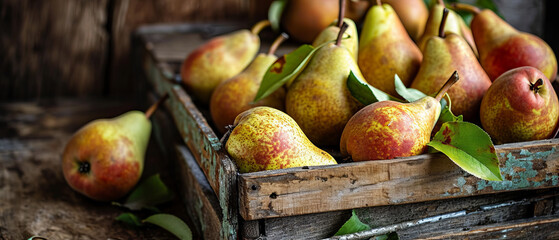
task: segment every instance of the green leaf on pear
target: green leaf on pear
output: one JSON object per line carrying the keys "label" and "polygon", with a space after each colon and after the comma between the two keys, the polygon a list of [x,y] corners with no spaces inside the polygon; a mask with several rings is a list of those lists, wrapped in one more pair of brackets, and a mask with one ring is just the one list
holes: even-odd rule
{"label": "green leaf on pear", "polygon": [[291,80],[298,76],[303,70],[313,55],[319,47],[315,48],[308,44],[304,44],[295,50],[279,58],[270,66],[265,74],[255,97],[254,102],[256,102],[266,97]]}
{"label": "green leaf on pear", "polygon": [[276,0],[271,3],[271,4],[268,10],[268,20],[270,21],[272,30],[277,33],[280,29],[281,18],[287,2],[287,0]]}
{"label": "green leaf on pear", "polygon": [[147,218],[142,221],[156,225],[168,231],[173,234],[177,237],[182,240],[192,240],[192,234],[191,230],[187,224],[179,218],[173,215],[169,214],[156,214]]}
{"label": "green leaf on pear", "polygon": [[118,221],[120,221],[130,226],[137,227],[143,226],[140,220],[137,216],[132,213],[123,213],[116,217],[117,222]]}
{"label": "green leaf on pear", "polygon": [[365,81],[359,76],[358,76],[351,70],[346,84],[352,96],[356,99],[362,104],[367,105],[377,102],[382,101],[389,100],[401,102],[401,100],[386,93],[372,86]]}
{"label": "green leaf on pear", "polygon": [[354,233],[371,229],[368,225],[361,222],[355,212],[355,210],[352,210],[352,215],[349,220],[346,221],[342,226],[336,233],[335,236],[343,235],[348,234]]}
{"label": "green leaf on pear", "polygon": [[161,180],[159,174],[155,174],[141,182],[132,192],[128,197],[125,202],[122,206],[132,210],[148,209],[158,211],[153,206],[172,200],[173,194],[168,188]]}
{"label": "green leaf on pear", "polygon": [[502,181],[502,176],[499,167],[499,161],[493,144],[489,135],[477,125],[467,122],[445,122],[438,131],[428,145],[443,153],[451,159],[456,164],[468,173],[485,180],[492,181]]}
{"label": "green leaf on pear", "polygon": [[402,97],[409,102],[413,102],[427,96],[427,95],[420,91],[416,89],[411,88],[407,88],[403,83],[397,74],[396,73],[394,77],[395,81],[395,89],[398,94]]}

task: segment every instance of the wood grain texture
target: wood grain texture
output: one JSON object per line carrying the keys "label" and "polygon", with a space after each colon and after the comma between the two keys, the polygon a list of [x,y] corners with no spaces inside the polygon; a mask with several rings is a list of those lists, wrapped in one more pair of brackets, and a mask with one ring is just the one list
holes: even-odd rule
{"label": "wood grain texture", "polygon": [[103,80],[105,76],[105,67],[107,56],[108,37],[105,27],[107,20],[106,6],[109,0],[91,1],[63,0],[43,1],[21,0],[6,0],[0,2],[0,26],[2,30],[0,34],[0,51],[2,55],[0,62],[0,100],[35,99],[42,99],[51,100],[57,96],[68,96],[101,95],[103,88]]}
{"label": "wood grain texture", "polygon": [[134,79],[130,77],[133,69],[128,67],[131,61],[130,56],[131,48],[130,37],[134,30],[142,25],[153,24],[185,22],[191,23],[202,22],[240,22],[253,23],[264,17],[261,13],[267,13],[267,8],[272,0],[259,1],[261,0],[201,0],[191,1],[169,0],[111,0],[114,1],[113,21],[111,26],[112,30],[111,52],[110,75],[110,88],[112,93],[126,92],[130,90],[130,86],[135,86],[136,83]]}
{"label": "wood grain texture", "polygon": [[161,96],[168,93],[170,97],[165,103],[165,107],[172,113],[174,123],[178,130],[183,142],[192,152],[198,164],[202,169],[219,202],[221,221],[220,236],[229,239],[235,239],[237,235],[238,225],[237,198],[236,167],[221,148],[221,143],[209,125],[200,111],[198,111],[191,99],[180,86],[176,84],[172,73],[170,73],[166,64],[156,62],[152,55],[149,51],[139,50],[145,53],[142,57],[144,61],[143,64],[146,77],[156,93]]}
{"label": "wood grain texture", "polygon": [[559,139],[555,139],[495,146],[504,180],[501,182],[481,180],[463,171],[445,156],[441,154],[429,154],[399,159],[340,164],[331,166],[288,169],[244,174],[240,174],[239,183],[240,213],[245,220],[250,220],[365,207],[426,201],[518,190],[553,187],[559,185],[559,153],[556,149]]}

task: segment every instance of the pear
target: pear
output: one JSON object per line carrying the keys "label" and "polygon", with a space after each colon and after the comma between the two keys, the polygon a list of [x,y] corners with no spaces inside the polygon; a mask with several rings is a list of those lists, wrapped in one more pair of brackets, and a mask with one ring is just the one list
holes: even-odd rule
{"label": "pear", "polygon": [[559,118],[559,101],[556,93],[551,83],[543,73],[536,68],[530,66],[526,66],[509,70],[498,77],[492,84],[484,96],[480,108],[480,117],[483,128],[492,138],[497,144],[516,142],[520,142],[538,140],[552,138],[556,135]]}
{"label": "pear", "polygon": [[380,0],[377,0],[377,5],[372,6],[369,10],[366,17],[360,38],[358,58],[358,64],[367,82],[373,86],[391,95],[397,95],[394,83],[394,75],[398,74],[404,85],[409,86],[418,71],[422,58],[422,53],[407,33],[398,16],[390,5],[386,4],[380,4]]}
{"label": "pear", "polygon": [[326,28],[320,32],[320,34],[313,40],[312,46],[317,47],[327,42],[336,40],[343,22],[344,22],[349,26],[345,33],[344,40],[343,38],[341,44],[347,48],[354,57],[355,60],[357,60],[358,48],[358,32],[354,21],[348,18],[344,18],[345,8],[345,0],[340,0],[339,15],[338,19]]}
{"label": "pear", "polygon": [[422,36],[427,20],[429,16],[429,12],[423,0],[382,0],[382,2],[391,5],[399,17],[406,30],[413,40],[418,40]]}
{"label": "pear", "polygon": [[365,107],[355,114],[349,121],[345,127],[340,142],[340,148],[342,155],[349,155],[355,161],[376,160],[410,156],[421,154],[425,151],[430,140],[431,133],[438,119],[441,109],[440,100],[449,88],[459,79],[457,72],[454,72],[450,78],[439,91],[435,97],[427,96],[410,103],[402,103],[388,100],[374,103]]}
{"label": "pear", "polygon": [[260,106],[269,106],[284,111],[285,105],[285,88],[280,88],[270,95],[263,99],[257,102],[252,102],[256,94],[266,72],[269,67],[277,58],[274,54],[279,45],[286,39],[287,35],[282,34],[272,45],[268,53],[259,53],[256,57],[245,70],[236,76],[221,83],[213,92],[210,103],[210,111],[213,121],[217,128],[222,134],[226,132],[226,126],[233,124],[237,115],[253,107]]}
{"label": "pear", "polygon": [[62,157],[62,168],[65,179],[71,188],[92,199],[100,201],[111,201],[119,199],[128,193],[136,184],[141,177],[144,165],[144,159],[151,132],[151,123],[149,118],[159,104],[167,98],[167,94],[145,113],[138,111],[131,111],[111,119],[97,119],[80,128],[71,138],[66,145]]}
{"label": "pear", "polygon": [[439,36],[433,36],[427,42],[423,52],[424,58],[419,71],[412,83],[410,87],[421,91],[427,94],[431,94],[437,91],[444,83],[446,79],[443,73],[457,70],[461,77],[461,81],[447,91],[452,101],[452,112],[458,115],[463,115],[465,120],[478,122],[479,111],[479,107],[484,94],[491,84],[491,81],[479,63],[475,55],[464,39],[460,36],[450,32],[444,33],[444,27],[449,11],[445,8],[443,17],[441,21]]}
{"label": "pear", "polygon": [[323,165],[338,164],[331,155],[312,144],[293,119],[283,112],[270,107],[260,106],[248,110],[238,115],[234,123],[234,127],[226,139],[225,148],[237,165],[241,173],[297,167]]}
{"label": "pear", "polygon": [[347,80],[350,70],[357,74],[361,75],[353,57],[347,49],[341,45],[341,38],[348,24],[344,24],[341,30],[336,43],[331,43],[324,46],[317,50],[310,61],[304,69],[288,88],[286,98],[286,113],[296,121],[303,131],[313,143],[319,146],[334,146],[339,144],[339,138],[346,123],[350,118],[360,107],[359,103],[352,97],[346,85]]}
{"label": "pear", "polygon": [[[439,29],[443,14],[443,10],[445,7],[443,0],[439,0],[434,4],[433,4],[430,10],[428,20],[427,20],[424,33],[418,41],[417,44],[422,51],[424,50],[427,41],[430,37],[438,35]],[[466,24],[462,18],[455,12],[449,9],[449,14],[446,21],[445,25],[444,32],[451,32],[461,36],[466,40],[472,49],[473,52],[477,55],[477,51],[472,35],[470,28]]]}
{"label": "pear", "polygon": [[260,41],[258,34],[262,29],[271,23],[265,20],[255,24],[250,31],[246,29],[240,30],[224,35],[213,38],[190,53],[183,62],[181,67],[180,74],[184,85],[188,92],[203,104],[208,104],[212,93],[219,83],[232,77],[240,73],[253,59],[257,53],[260,47]]}
{"label": "pear", "polygon": [[492,81],[508,70],[524,66],[532,66],[539,69],[551,81],[555,81],[557,74],[557,60],[553,51],[547,43],[540,38],[529,33],[519,31],[502,19],[489,9],[481,10],[473,6],[464,4],[454,4],[459,9],[467,10],[474,13],[474,16],[471,23],[471,27],[474,39],[479,52],[479,61],[489,76]]}
{"label": "pear", "polygon": [[289,0],[287,3],[283,12],[281,20],[282,26],[292,39],[304,43],[311,43],[318,35],[326,27],[337,18],[339,9],[337,0]]}

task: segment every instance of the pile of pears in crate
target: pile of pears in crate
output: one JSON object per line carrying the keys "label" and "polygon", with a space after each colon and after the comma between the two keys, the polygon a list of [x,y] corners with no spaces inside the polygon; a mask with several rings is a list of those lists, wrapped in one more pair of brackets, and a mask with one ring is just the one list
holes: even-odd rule
{"label": "pile of pears in crate", "polygon": [[[349,12],[343,0],[338,1],[337,17],[310,37],[313,31],[297,29],[293,22],[296,0],[284,1],[283,14],[258,23],[250,30],[241,30],[217,37],[200,46],[186,57],[181,68],[181,77],[186,90],[204,107],[209,107],[215,129],[222,135],[224,147],[242,172],[250,172],[295,167],[336,164],[340,162],[390,159],[427,153],[429,146],[446,153],[436,146],[449,145],[461,149],[459,131],[471,131],[487,140],[493,150],[493,164],[496,159],[493,142],[498,144],[554,138],[559,119],[559,103],[552,84],[557,74],[557,60],[551,48],[541,39],[529,33],[518,31],[491,10],[458,3],[447,5],[442,1],[433,1],[428,8],[421,0],[401,1],[411,5],[419,5],[415,13],[410,13],[410,8],[402,7],[400,1],[373,1],[362,10],[364,17],[354,17],[358,11]],[[284,30],[266,53],[261,54],[259,32],[269,26]],[[302,43],[297,49],[279,57],[273,54],[288,35]],[[471,13],[473,17],[469,24],[458,14],[457,10]],[[477,139],[462,140],[476,145]],[[351,12],[353,18],[343,17]]]}

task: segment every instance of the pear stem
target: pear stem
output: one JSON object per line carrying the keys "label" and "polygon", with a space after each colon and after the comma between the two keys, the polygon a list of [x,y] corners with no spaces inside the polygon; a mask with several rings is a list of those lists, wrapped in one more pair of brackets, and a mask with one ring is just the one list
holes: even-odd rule
{"label": "pear stem", "polygon": [[376,5],[381,6],[382,4],[381,0],[376,0]]}
{"label": "pear stem", "polygon": [[438,0],[438,4],[442,6],[445,6],[444,0]]}
{"label": "pear stem", "polygon": [[540,79],[537,79],[535,83],[530,83],[530,90],[537,94],[538,93],[540,88],[543,84],[543,79],[539,78]]}
{"label": "pear stem", "polygon": [[345,12],[345,8],[346,4],[345,5],[345,0],[339,0],[339,6],[338,23],[338,27],[341,28],[343,24],[343,21]]}
{"label": "pear stem", "polygon": [[341,41],[343,37],[343,35],[347,29],[348,28],[348,24],[345,22],[343,22],[342,26],[340,28],[336,41],[336,45],[339,46],[341,45]]}
{"label": "pear stem", "polygon": [[278,48],[283,42],[289,38],[289,36],[287,33],[283,32],[282,31],[281,35],[276,38],[270,47],[268,53],[268,55],[272,55],[275,54],[275,53]]}
{"label": "pear stem", "polygon": [[446,24],[446,20],[449,14],[449,10],[446,8],[444,8],[443,11],[443,15],[441,21],[441,23],[439,29],[439,37],[444,38],[445,36],[445,34],[444,29]]}
{"label": "pear stem", "polygon": [[270,26],[271,24],[272,23],[268,20],[262,20],[254,25],[251,29],[251,31],[254,35],[258,35],[264,28]]}
{"label": "pear stem", "polygon": [[439,101],[441,100],[444,95],[445,95],[449,88],[459,80],[459,76],[457,72],[458,71],[454,71],[451,76],[445,83],[438,92],[435,97],[436,100]]}
{"label": "pear stem", "polygon": [[162,97],[155,103],[148,108],[145,113],[146,117],[146,118],[150,118],[151,116],[159,106],[162,103],[169,97],[169,94],[167,93]]}
{"label": "pear stem", "polygon": [[470,13],[473,13],[474,15],[479,13],[482,11],[477,7],[469,4],[459,3],[452,3],[451,5],[453,9],[459,10],[466,11]]}

